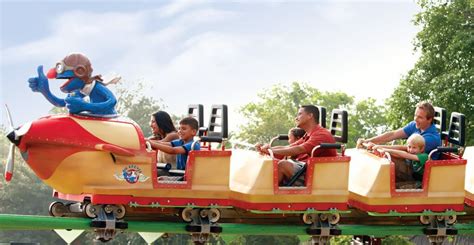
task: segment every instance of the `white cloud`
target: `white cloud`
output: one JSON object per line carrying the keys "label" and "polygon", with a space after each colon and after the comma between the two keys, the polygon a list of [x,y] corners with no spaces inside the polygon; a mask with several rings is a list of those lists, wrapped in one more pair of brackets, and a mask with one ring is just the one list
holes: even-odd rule
{"label": "white cloud", "polygon": [[[39,64],[51,65],[71,51],[81,51],[90,57],[96,73],[107,74],[113,72],[121,74],[125,82],[144,80],[154,87],[146,92],[164,100],[172,113],[181,114],[190,103],[201,103],[207,106],[214,103],[227,103],[231,112],[241,105],[254,100],[256,93],[276,83],[289,83],[293,81],[308,82],[322,90],[339,90],[352,95],[382,98],[388,96],[387,92],[398,82],[399,77],[412,63],[410,58],[411,37],[406,40],[387,40],[386,36],[373,30],[378,23],[372,23],[369,16],[365,19],[347,4],[338,3],[322,9],[316,8],[311,15],[294,18],[273,18],[268,12],[263,23],[259,11],[245,13],[239,7],[232,11],[215,8],[203,1],[177,1],[158,9],[150,9],[132,12],[103,12],[71,11],[52,19],[48,37],[2,49],[3,67],[20,65],[33,68]],[[340,28],[335,30],[326,23],[337,23]],[[271,8],[279,8],[275,2]],[[246,7],[253,8],[250,2]],[[406,46],[399,46],[406,41]]]}
{"label": "white cloud", "polygon": [[163,7],[159,10],[160,15],[163,17],[172,17],[179,14],[184,11],[188,9],[202,4],[207,2],[209,1],[197,0],[175,0]]}

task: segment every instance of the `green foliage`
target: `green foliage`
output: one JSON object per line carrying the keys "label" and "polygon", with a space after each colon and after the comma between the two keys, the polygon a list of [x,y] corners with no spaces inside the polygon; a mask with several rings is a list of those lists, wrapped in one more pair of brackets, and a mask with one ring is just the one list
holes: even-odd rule
{"label": "green foliage", "polygon": [[353,236],[346,236],[340,235],[342,236],[336,236],[331,238],[330,240],[330,244],[333,245],[342,245],[351,244]]}
{"label": "green foliage", "polygon": [[436,106],[445,108],[448,113],[448,119],[451,112],[459,112],[466,115],[467,127],[467,145],[474,145],[474,103],[474,5],[471,0],[443,1],[435,1],[421,0],[419,3],[423,11],[416,15],[414,23],[424,28],[416,35],[415,50],[421,52],[421,56],[413,68],[404,76],[399,85],[387,101],[390,125],[394,128],[398,128],[412,120],[415,104],[422,100],[429,100]]}
{"label": "green foliage", "polygon": [[367,99],[359,102],[355,105],[356,106],[351,108],[351,113],[349,113],[349,132],[348,147],[354,147],[356,142],[358,138],[369,138],[379,134],[387,129],[386,124],[387,120],[385,116],[386,112],[384,107],[377,105],[376,100],[372,98]]}
{"label": "green foliage", "polygon": [[116,107],[118,114],[128,117],[137,123],[141,128],[143,132],[144,136],[151,135],[151,129],[149,125],[151,115],[155,112],[160,110],[164,108],[160,100],[156,100],[155,98],[143,95],[144,88],[144,84],[142,82],[138,82],[134,87],[126,86],[125,82],[121,82],[123,83],[118,84],[115,90],[115,93],[118,101]]}
{"label": "green foliage", "polygon": [[243,236],[238,236],[234,241],[230,242],[231,245],[246,244],[250,245],[265,244],[286,245],[296,244],[300,244],[300,242],[297,236],[259,236],[241,235]]}
{"label": "green foliage", "polygon": [[278,134],[286,134],[290,128],[295,126],[294,119],[300,105],[309,104],[317,105],[326,107],[327,111],[327,125],[329,125],[331,112],[334,109],[339,108],[348,110],[349,118],[349,132],[348,147],[353,147],[358,137],[371,137],[378,133],[385,128],[386,120],[384,116],[385,112],[384,108],[376,104],[375,99],[370,98],[359,102],[355,105],[353,97],[341,92],[322,92],[317,89],[306,84],[300,84],[295,82],[288,86],[277,85],[259,94],[259,102],[252,102],[242,107],[241,112],[248,121],[243,125],[240,126],[240,132],[237,136],[240,140],[252,143],[263,142],[267,142],[273,137]]}
{"label": "green foliage", "polygon": [[413,243],[409,241],[406,237],[402,236],[390,236],[383,238],[382,243],[384,245],[409,245],[413,244]]}
{"label": "green foliage", "polygon": [[54,108],[50,109],[49,114],[67,114],[68,112],[67,108],[65,107],[52,107]]}
{"label": "green foliage", "polygon": [[353,97],[341,92],[336,92],[332,93],[328,92],[324,93],[315,88],[303,83],[293,82],[290,86],[276,85],[269,89],[263,92],[258,94],[259,102],[251,102],[241,108],[240,112],[248,122],[240,126],[240,133],[236,136],[240,139],[252,143],[263,142],[267,142],[273,137],[278,134],[286,134],[290,128],[295,126],[294,120],[300,105],[310,104],[315,105],[325,106],[328,112],[336,108],[346,108],[353,103]]}

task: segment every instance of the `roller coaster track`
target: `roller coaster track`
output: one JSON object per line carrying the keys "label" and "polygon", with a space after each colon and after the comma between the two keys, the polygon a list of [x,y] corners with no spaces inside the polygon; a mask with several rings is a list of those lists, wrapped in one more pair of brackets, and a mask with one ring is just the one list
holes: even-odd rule
{"label": "roller coaster track", "polygon": [[[0,214],[0,230],[43,230],[62,229],[85,230],[94,230],[91,226],[91,220],[87,218],[67,217],[34,216],[26,215]],[[287,224],[280,219],[278,224],[259,224],[237,223],[220,223],[223,235],[237,235],[241,234],[250,235],[307,235],[306,231],[307,225]],[[423,229],[426,226],[418,225],[406,225],[394,224],[376,225],[348,224],[342,224],[337,227],[342,230],[342,235],[367,235],[379,237],[394,235],[423,235]],[[160,221],[149,221],[127,220],[128,226],[127,232],[150,232],[173,233],[187,233],[184,222]],[[469,222],[455,224],[454,227],[458,231],[458,235],[474,235],[474,220]]]}

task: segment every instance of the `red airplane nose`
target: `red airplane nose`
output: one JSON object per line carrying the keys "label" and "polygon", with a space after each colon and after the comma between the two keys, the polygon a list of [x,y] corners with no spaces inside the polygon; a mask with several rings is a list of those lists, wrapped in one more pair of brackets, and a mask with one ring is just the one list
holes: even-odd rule
{"label": "red airplane nose", "polygon": [[56,78],[57,74],[56,70],[55,68],[51,68],[48,72],[47,74],[47,78],[52,79]]}

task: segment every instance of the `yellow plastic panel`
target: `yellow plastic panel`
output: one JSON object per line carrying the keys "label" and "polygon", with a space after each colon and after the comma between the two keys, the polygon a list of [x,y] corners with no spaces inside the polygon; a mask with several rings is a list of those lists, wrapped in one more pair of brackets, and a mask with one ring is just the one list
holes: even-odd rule
{"label": "yellow plastic panel", "polygon": [[351,156],[350,170],[349,175],[349,191],[361,196],[382,197],[390,196],[390,163],[387,159],[378,157],[361,149],[350,149],[346,151],[347,155]]}
{"label": "yellow plastic panel", "polygon": [[231,164],[230,185],[230,189],[237,192],[250,194],[255,192],[262,193],[273,194],[273,162],[271,158],[262,156],[255,151],[237,150],[233,150]]}
{"label": "yellow plastic panel", "polygon": [[464,153],[463,158],[467,160],[466,170],[465,181],[465,191],[468,193],[469,197],[467,197],[471,200],[474,200],[474,146],[471,146],[466,148]]}
{"label": "yellow plastic panel", "polygon": [[[127,189],[131,189],[152,188],[151,170],[150,163],[144,162],[131,161],[127,163],[123,162],[114,163],[110,154],[106,152],[93,151],[91,152],[80,152],[72,155],[63,160],[60,165],[49,179],[45,181],[46,183],[60,192],[70,194],[81,194],[85,193],[106,194],[110,193],[97,193],[95,188],[116,189],[123,191]],[[137,183],[131,184],[121,178],[123,169],[133,165],[138,167],[143,174]],[[121,158],[122,161],[127,159]]]}
{"label": "yellow plastic panel", "polygon": [[314,168],[313,179],[313,194],[321,194],[344,195],[348,195],[349,164],[349,162],[339,163],[341,162],[331,162],[327,163],[316,163]]}
{"label": "yellow plastic panel", "polygon": [[[455,197],[464,196],[465,165],[455,165],[451,166],[432,166],[430,176],[428,196],[433,197],[443,196],[446,197]],[[449,182],[449,184],[445,183]]]}
{"label": "yellow plastic panel", "polygon": [[117,145],[123,147],[137,150],[140,149],[138,134],[135,128],[132,124],[128,123],[115,122],[111,121],[87,120],[83,120],[76,118],[70,117],[75,121],[82,127],[90,133],[94,135],[98,138],[106,142]]}
{"label": "yellow plastic panel", "polygon": [[[261,156],[257,153],[253,151],[235,150],[232,155],[230,187],[232,192],[231,195],[235,199],[253,203],[302,203],[315,202],[336,203],[347,202],[348,198],[347,182],[348,170],[348,165],[339,163],[317,163],[317,171],[321,171],[316,178],[325,181],[331,179],[331,183],[318,183],[318,189],[313,189],[313,194],[275,194],[274,188],[273,167],[273,160],[267,156]],[[291,187],[285,190],[297,189],[305,187]],[[339,175],[337,178],[333,175]]]}
{"label": "yellow plastic panel", "polygon": [[191,189],[203,189],[211,191],[214,190],[219,190],[221,191],[228,190],[229,181],[230,163],[230,156],[225,156],[221,157],[196,157],[194,164],[194,170],[192,178],[193,184]]}

